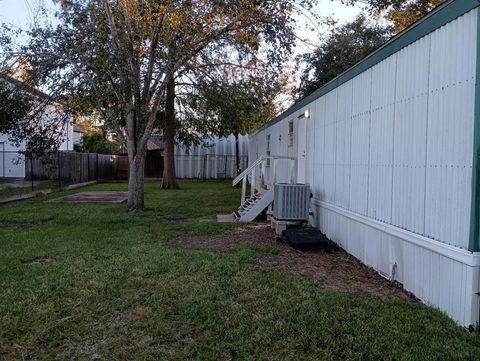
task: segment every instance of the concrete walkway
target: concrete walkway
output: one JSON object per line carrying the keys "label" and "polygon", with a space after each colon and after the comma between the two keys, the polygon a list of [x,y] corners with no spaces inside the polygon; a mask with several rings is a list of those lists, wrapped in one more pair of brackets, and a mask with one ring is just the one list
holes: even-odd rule
{"label": "concrete walkway", "polygon": [[[32,182],[23,178],[4,178],[0,177],[0,190],[4,189],[13,188],[24,188],[32,186]],[[49,181],[47,181],[41,180],[43,181],[35,181],[33,182],[34,186],[39,186],[37,185],[41,184]]]}
{"label": "concrete walkway", "polygon": [[94,192],[82,192],[62,197],[47,201],[47,202],[51,202],[84,203],[121,203],[126,201],[128,197],[128,192],[106,191],[96,191]]}

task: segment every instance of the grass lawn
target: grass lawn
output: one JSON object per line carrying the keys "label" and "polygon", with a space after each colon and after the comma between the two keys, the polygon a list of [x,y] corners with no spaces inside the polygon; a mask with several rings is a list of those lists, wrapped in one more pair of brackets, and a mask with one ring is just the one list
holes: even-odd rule
{"label": "grass lawn", "polygon": [[[168,241],[182,235],[220,233],[234,226],[215,222],[215,214],[231,211],[239,202],[239,191],[222,182],[181,182],[182,190],[161,191],[155,181],[146,185],[146,213],[136,215],[126,214],[123,205],[63,204],[42,203],[44,199],[85,190],[126,190],[125,183],[100,184],[77,190],[0,206],[0,359],[69,360],[330,360],[400,359],[417,360],[480,359],[480,336],[458,327],[440,312],[419,304],[402,301],[383,301],[323,290],[312,280],[273,270],[262,270],[253,267],[254,258],[278,250],[273,246],[244,246],[224,253],[182,249],[169,245]],[[29,262],[40,257],[52,262],[34,266]]]}

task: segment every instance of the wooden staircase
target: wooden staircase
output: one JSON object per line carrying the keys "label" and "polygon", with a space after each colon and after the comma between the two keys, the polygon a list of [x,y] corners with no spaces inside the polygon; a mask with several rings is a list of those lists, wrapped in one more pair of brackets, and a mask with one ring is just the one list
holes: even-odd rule
{"label": "wooden staircase", "polygon": [[236,220],[243,222],[250,222],[254,220],[273,202],[274,197],[274,193],[273,189],[271,189],[262,194],[263,193],[258,193],[255,195],[248,197],[243,204],[239,207],[237,211],[234,211],[234,216]]}
{"label": "wooden staircase", "polygon": [[[233,212],[233,215],[236,220],[242,222],[249,222],[253,221],[266,209],[274,202],[274,186],[276,178],[277,161],[282,160],[292,161],[290,171],[290,182],[294,181],[295,162],[297,158],[280,156],[264,156],[255,161],[235,179],[233,180],[232,185],[234,186],[242,180],[242,188],[241,205],[238,210]],[[267,163],[273,165],[271,173],[267,171]],[[248,181],[250,184],[250,196],[246,195]]]}

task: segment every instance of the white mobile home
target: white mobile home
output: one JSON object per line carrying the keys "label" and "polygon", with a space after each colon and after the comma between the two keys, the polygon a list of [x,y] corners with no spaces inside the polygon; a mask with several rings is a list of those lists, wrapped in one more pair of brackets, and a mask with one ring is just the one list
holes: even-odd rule
{"label": "white mobile home", "polygon": [[[480,46],[480,2],[476,0],[451,0],[391,40],[384,46],[249,136],[249,164],[264,156],[291,157],[295,159],[293,171],[297,182],[309,183],[313,192],[311,222],[330,238],[356,257],[386,277],[397,281],[426,303],[439,308],[462,325],[474,325],[479,323],[480,259],[480,158]],[[285,158],[273,167],[267,163],[261,177],[276,177],[276,181],[289,181],[290,167]]]}

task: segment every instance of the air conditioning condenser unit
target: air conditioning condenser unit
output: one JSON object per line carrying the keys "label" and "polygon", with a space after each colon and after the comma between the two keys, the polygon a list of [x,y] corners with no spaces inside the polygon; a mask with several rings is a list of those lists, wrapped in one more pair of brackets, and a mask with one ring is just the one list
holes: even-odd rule
{"label": "air conditioning condenser unit", "polygon": [[309,184],[299,184],[277,183],[274,186],[274,195],[273,216],[276,220],[283,221],[308,221],[309,217],[310,199],[310,188]]}

